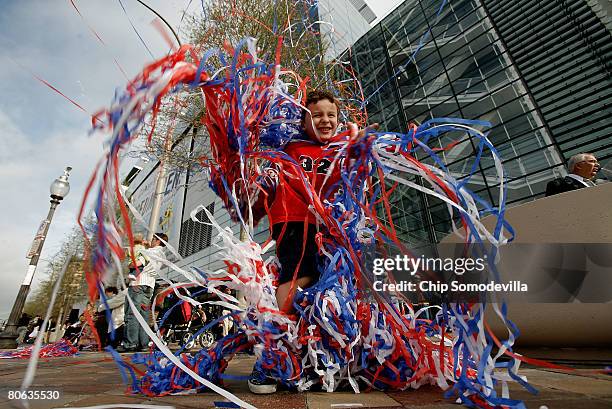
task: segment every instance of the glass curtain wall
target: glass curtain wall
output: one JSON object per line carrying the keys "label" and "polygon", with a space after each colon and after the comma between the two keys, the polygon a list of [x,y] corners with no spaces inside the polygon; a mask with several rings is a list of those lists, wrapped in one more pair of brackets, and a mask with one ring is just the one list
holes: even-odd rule
{"label": "glass curtain wall", "polygon": [[[361,80],[368,103],[366,107],[371,122],[379,122],[384,130],[406,132],[408,123],[413,122],[419,124],[431,118],[456,117],[488,121],[493,125],[488,136],[501,156],[505,170],[508,204],[517,204],[543,196],[547,182],[564,174],[564,164],[568,151],[561,149],[534,98],[500,35],[500,31],[482,1],[464,0],[450,1],[440,10],[441,1],[407,0],[359,40],[345,59],[351,63]],[[395,192],[393,203],[394,221],[408,242],[438,241],[449,233],[451,225],[446,206],[439,201],[410,190]],[[500,184],[491,157],[484,157],[467,187],[496,206]],[[470,172],[476,150],[471,140],[466,139],[441,155],[455,178],[461,179]],[[520,7],[521,2],[488,1],[508,5],[504,8]],[[423,162],[430,163],[432,158],[420,157]]]}
{"label": "glass curtain wall", "polygon": [[547,2],[528,0],[509,2],[498,0],[485,0],[484,4],[487,14],[503,41],[504,46],[512,56],[513,61],[529,89],[547,127],[565,160],[576,154],[584,152],[593,152],[605,166],[612,157],[612,33],[595,12],[602,9],[596,2],[580,0],[563,0]]}

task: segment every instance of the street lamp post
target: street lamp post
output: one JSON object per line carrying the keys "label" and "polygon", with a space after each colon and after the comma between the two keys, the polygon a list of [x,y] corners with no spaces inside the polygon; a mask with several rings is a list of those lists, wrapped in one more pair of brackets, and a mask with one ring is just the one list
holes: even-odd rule
{"label": "street lamp post", "polygon": [[70,187],[68,181],[69,174],[72,168],[67,166],[63,175],[57,178],[51,185],[50,190],[51,196],[49,213],[42,226],[42,231],[37,239],[38,243],[29,264],[26,276],[19,290],[17,297],[13,306],[7,323],[4,332],[0,333],[0,348],[17,348],[16,338],[18,337],[18,322],[22,314],[24,305],[28,294],[39,259],[53,215],[57,207],[63,199],[69,193]]}

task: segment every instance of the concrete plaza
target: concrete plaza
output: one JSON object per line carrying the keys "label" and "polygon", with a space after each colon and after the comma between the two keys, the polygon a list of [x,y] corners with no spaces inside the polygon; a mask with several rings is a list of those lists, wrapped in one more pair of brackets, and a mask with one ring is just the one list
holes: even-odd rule
{"label": "concrete plaza", "polygon": [[[39,364],[32,390],[58,390],[60,395],[58,400],[30,400],[30,409],[73,407],[84,407],[100,405],[139,404],[157,405],[179,409],[196,408],[216,408],[225,400],[221,396],[211,393],[153,398],[137,395],[127,395],[116,365],[108,354],[96,352],[84,352],[75,357],[44,359]],[[611,362],[612,352],[608,350],[580,351],[571,350],[541,350],[532,352],[531,356],[546,357],[575,366],[575,371],[571,374],[539,368],[525,367],[521,372],[539,391],[539,395],[533,395],[514,384],[511,389],[511,396],[525,401],[527,408],[569,409],[573,408],[588,409],[612,408],[612,375],[594,374],[592,368],[602,368]],[[350,392],[318,393],[299,393],[282,391],[273,395],[259,396],[250,393],[245,381],[227,381],[226,389],[258,408],[288,409],[393,408],[446,409],[461,407],[443,398],[443,392],[434,386],[403,392],[375,392],[356,394]],[[3,359],[0,363],[0,408],[21,407],[8,399],[8,391],[19,389],[27,364],[27,360]],[[232,361],[227,373],[235,375],[249,375],[254,358],[241,354]]]}

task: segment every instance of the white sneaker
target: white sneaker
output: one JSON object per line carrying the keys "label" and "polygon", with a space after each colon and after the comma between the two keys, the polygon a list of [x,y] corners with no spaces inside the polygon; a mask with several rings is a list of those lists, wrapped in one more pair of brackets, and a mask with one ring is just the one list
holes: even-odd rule
{"label": "white sneaker", "polygon": [[253,370],[248,381],[249,390],[255,394],[274,394],[277,390],[277,382],[274,380],[268,377],[263,373],[254,369]]}

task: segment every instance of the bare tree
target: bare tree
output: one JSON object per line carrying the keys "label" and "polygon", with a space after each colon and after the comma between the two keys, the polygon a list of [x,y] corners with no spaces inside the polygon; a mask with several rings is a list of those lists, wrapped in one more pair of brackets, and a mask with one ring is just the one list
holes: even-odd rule
{"label": "bare tree", "polygon": [[[48,266],[41,276],[43,277],[39,285],[27,300],[24,310],[31,315],[44,315],[47,309],[55,283],[63,267],[67,264],[67,268],[62,281],[60,292],[60,302],[53,306],[52,317],[55,318],[62,307],[62,301],[66,308],[70,306],[75,302],[84,299],[87,292],[84,274],[84,261],[85,239],[80,228],[75,227],[71,233],[67,236],[62,244],[60,249],[51,259]],[[91,227],[91,221],[86,225]]]}

